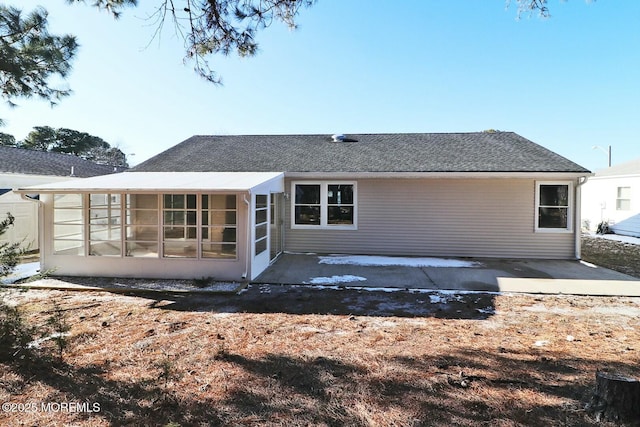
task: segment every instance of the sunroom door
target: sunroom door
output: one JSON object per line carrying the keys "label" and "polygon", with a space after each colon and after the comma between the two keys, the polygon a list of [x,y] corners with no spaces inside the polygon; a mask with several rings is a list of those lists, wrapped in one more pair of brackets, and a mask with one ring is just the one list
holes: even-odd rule
{"label": "sunroom door", "polygon": [[253,223],[254,227],[253,234],[253,239],[251,275],[251,280],[259,274],[269,265],[270,259],[270,211],[269,194],[256,194],[254,197],[254,202]]}

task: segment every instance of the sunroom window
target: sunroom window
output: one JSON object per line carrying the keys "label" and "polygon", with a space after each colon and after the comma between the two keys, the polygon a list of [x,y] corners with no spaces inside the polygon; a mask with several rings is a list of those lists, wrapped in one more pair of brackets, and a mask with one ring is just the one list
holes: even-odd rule
{"label": "sunroom window", "polygon": [[[238,219],[236,194],[126,194],[92,193],[88,194],[53,194],[53,248],[56,255],[134,257],[147,258],[204,258],[237,259],[237,227]],[[266,219],[266,206],[260,212]]]}
{"label": "sunroom window", "polygon": [[125,222],[126,256],[133,257],[158,257],[159,252],[158,247],[158,195],[154,194],[127,194],[125,197]]}
{"label": "sunroom window", "polygon": [[122,246],[121,198],[120,194],[89,194],[89,255],[100,256],[121,256]]}
{"label": "sunroom window", "polygon": [[165,194],[163,206],[163,253],[165,257],[197,257],[197,198],[195,194]]}
{"label": "sunroom window", "polygon": [[571,192],[571,183],[538,183],[536,189],[536,202],[537,216],[536,229],[543,231],[567,231],[571,229],[571,205],[572,201]]}
{"label": "sunroom window", "polygon": [[312,183],[308,182],[294,182],[292,190],[294,197],[292,216],[293,220],[293,226],[308,227],[345,228],[354,229],[356,224],[356,214],[355,183],[329,182]]}
{"label": "sunroom window", "polygon": [[53,227],[53,246],[54,254],[61,255],[76,255],[80,256],[84,255],[84,221],[83,198],[81,194],[53,194],[53,201],[54,212],[53,217],[54,222]]}
{"label": "sunroom window", "polygon": [[237,220],[236,195],[201,195],[202,208],[201,213],[201,254],[203,258],[235,258],[237,253]]}

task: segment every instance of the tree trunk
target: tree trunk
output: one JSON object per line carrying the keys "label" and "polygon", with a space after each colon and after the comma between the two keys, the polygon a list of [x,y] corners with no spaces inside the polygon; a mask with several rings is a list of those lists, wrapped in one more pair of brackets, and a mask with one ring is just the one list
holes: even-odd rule
{"label": "tree trunk", "polygon": [[595,416],[597,421],[634,422],[640,422],[640,380],[616,374],[598,371],[596,374],[596,385],[594,394],[591,400],[587,406],[587,410]]}

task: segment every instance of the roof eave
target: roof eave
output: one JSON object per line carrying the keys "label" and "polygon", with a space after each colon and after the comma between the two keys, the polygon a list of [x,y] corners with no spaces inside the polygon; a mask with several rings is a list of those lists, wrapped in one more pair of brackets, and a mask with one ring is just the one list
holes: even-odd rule
{"label": "roof eave", "polygon": [[460,171],[458,172],[285,172],[285,178],[306,179],[329,179],[346,179],[363,178],[400,179],[412,178],[453,179],[468,179],[472,178],[481,179],[497,178],[504,179],[528,178],[543,179],[556,179],[560,178],[569,179],[593,176],[594,174],[590,172],[576,171],[554,171],[542,172],[538,171],[524,172],[464,172]]}

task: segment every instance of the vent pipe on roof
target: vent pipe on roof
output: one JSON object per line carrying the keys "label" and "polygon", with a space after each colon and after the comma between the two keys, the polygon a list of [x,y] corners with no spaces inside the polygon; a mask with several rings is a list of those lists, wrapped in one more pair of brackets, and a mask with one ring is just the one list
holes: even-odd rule
{"label": "vent pipe on roof", "polygon": [[73,166],[71,166],[71,171],[70,176],[75,177],[75,167]]}
{"label": "vent pipe on roof", "polygon": [[349,137],[343,134],[335,134],[331,136],[332,140],[332,142],[357,142],[357,140]]}

